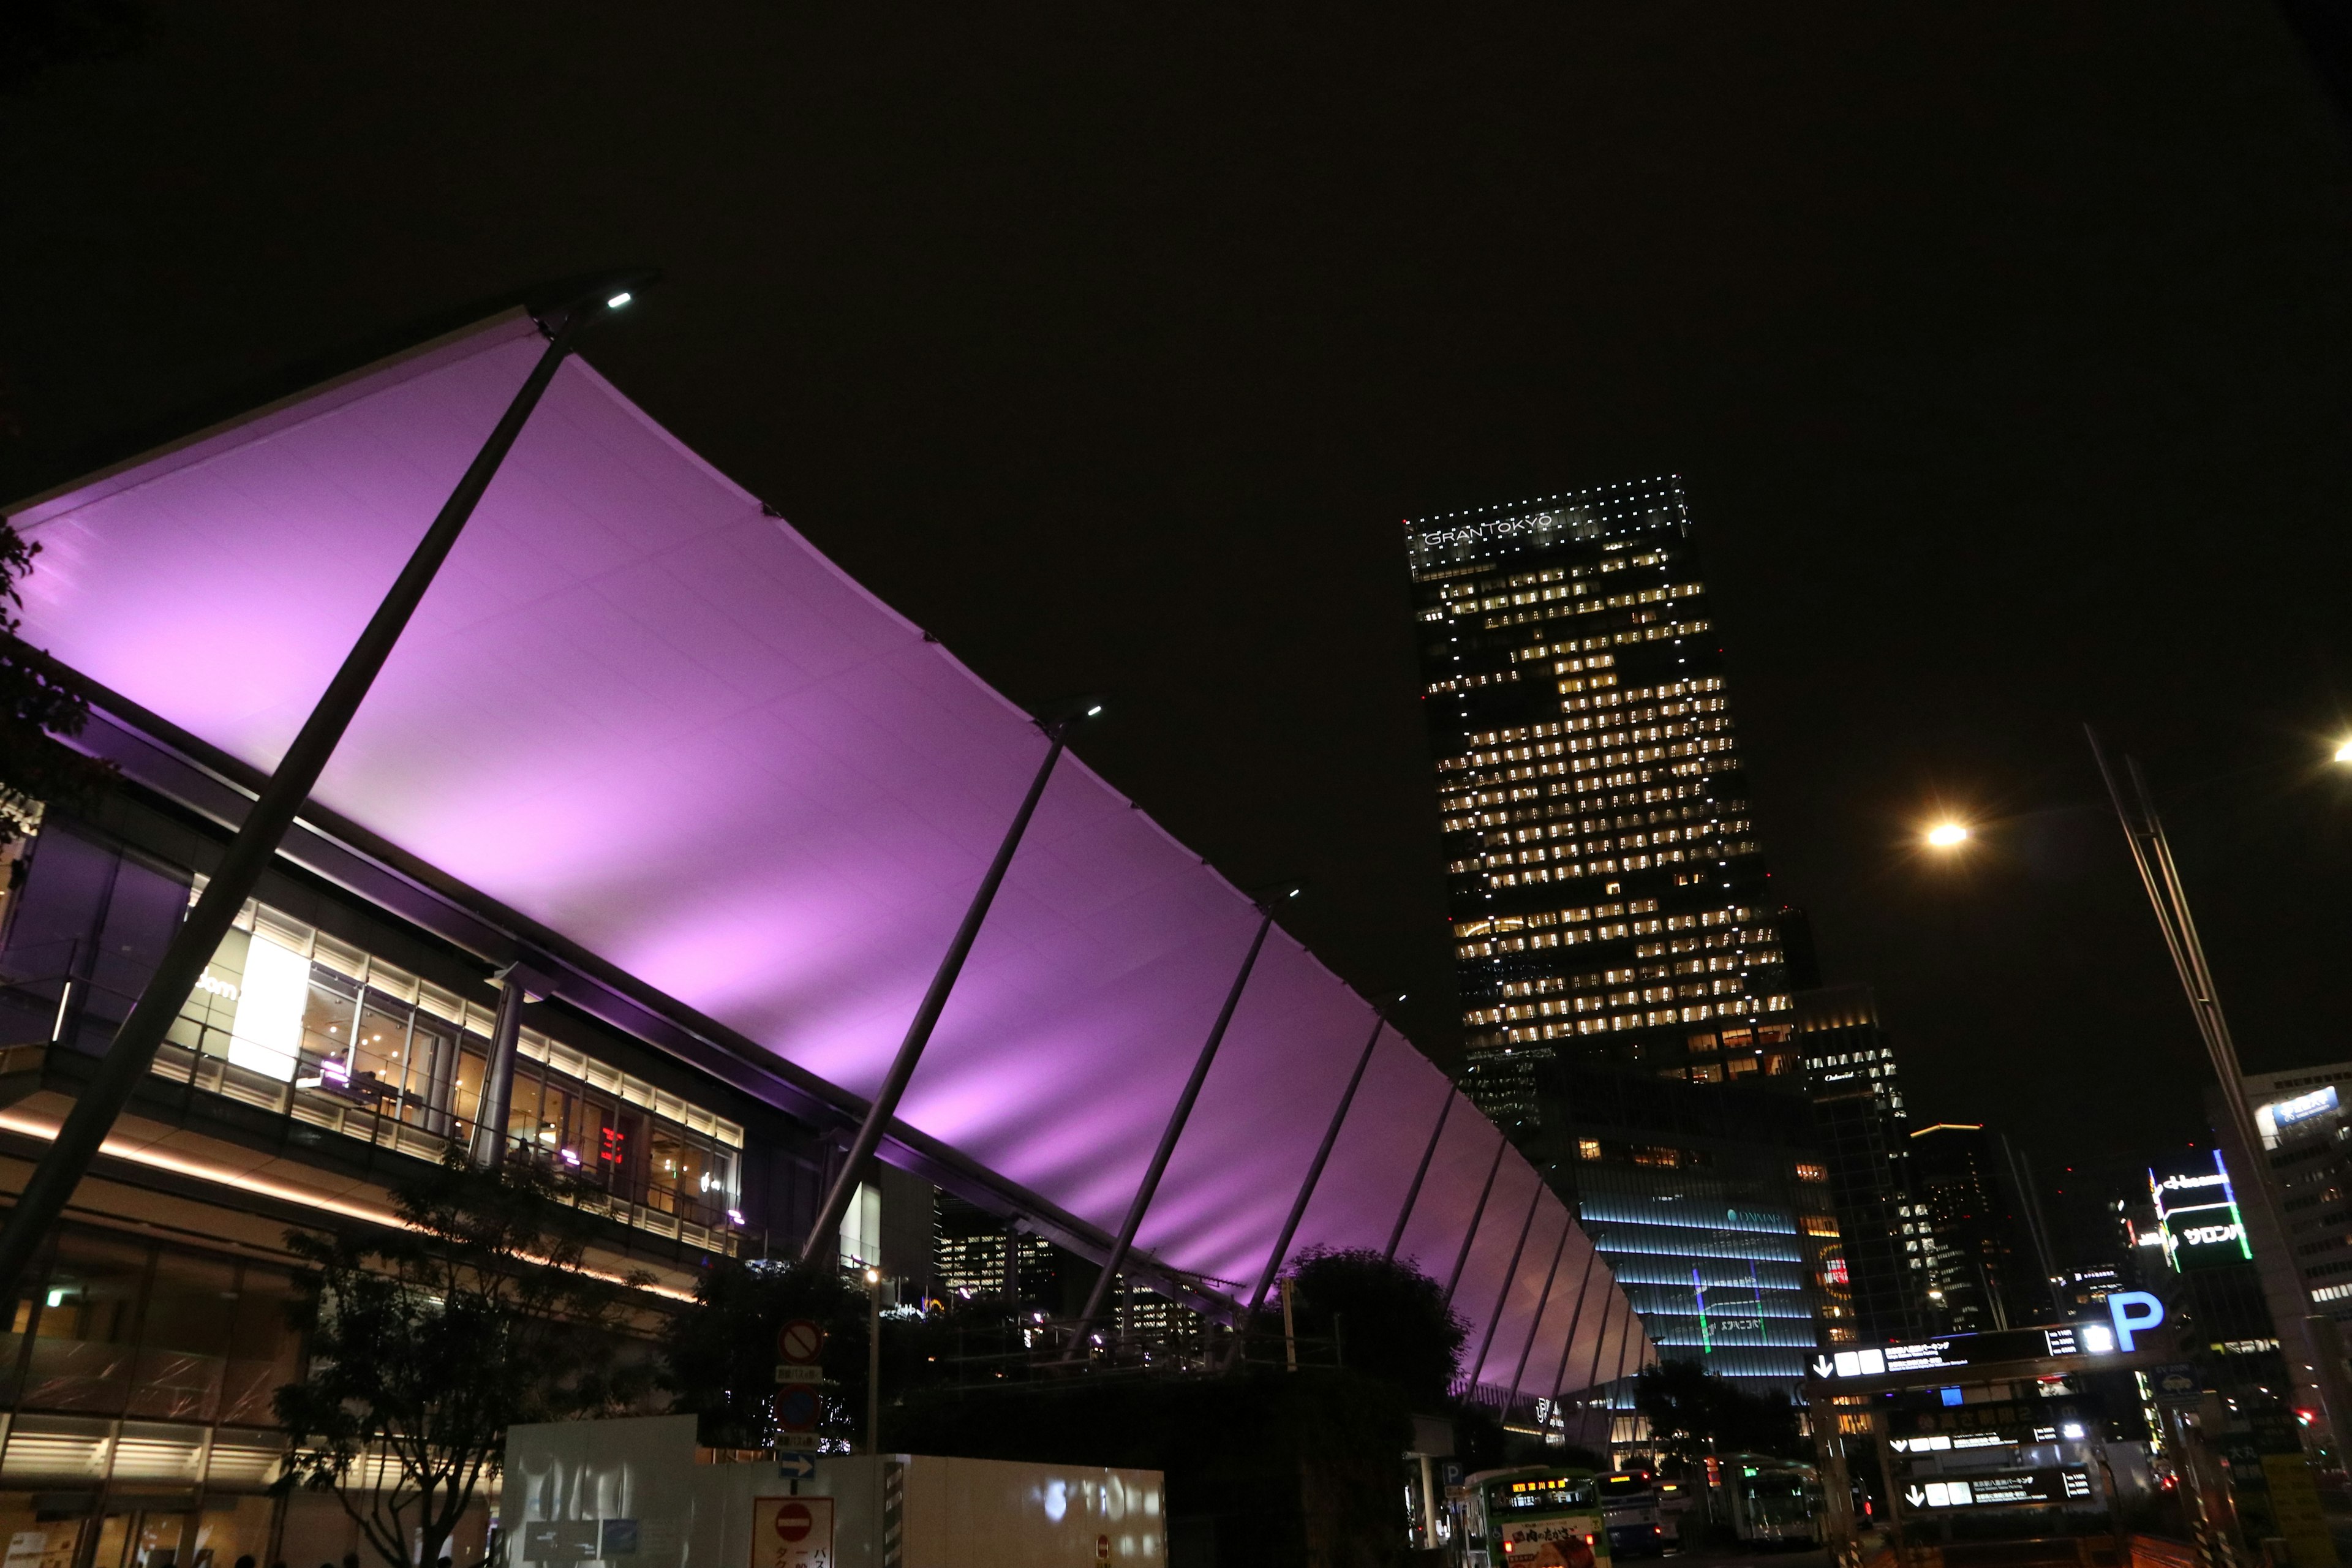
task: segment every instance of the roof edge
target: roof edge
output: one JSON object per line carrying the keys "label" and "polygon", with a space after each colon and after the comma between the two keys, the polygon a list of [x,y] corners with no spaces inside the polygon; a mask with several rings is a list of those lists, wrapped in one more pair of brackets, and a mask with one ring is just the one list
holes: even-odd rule
{"label": "roof edge", "polygon": [[516,306],[362,364],[119,459],[24,500],[0,506],[0,517],[24,531],[96,500],[190,466],[238,437],[249,439],[334,410],[369,392],[426,373],[441,365],[540,331],[536,320],[525,307]]}

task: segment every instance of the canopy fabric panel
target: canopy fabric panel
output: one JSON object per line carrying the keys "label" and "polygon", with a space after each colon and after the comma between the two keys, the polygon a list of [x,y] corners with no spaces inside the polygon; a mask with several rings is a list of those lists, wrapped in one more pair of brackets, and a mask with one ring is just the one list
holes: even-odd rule
{"label": "canopy fabric panel", "polygon": [[[870,1097],[1046,744],[1027,717],[656,424],[576,356],[556,376],[319,784],[321,805],[849,1095]],[[18,509],[13,521],[46,551],[26,591],[27,638],[125,699],[256,769],[273,767],[379,597],[542,349],[533,325],[519,316],[488,323]],[[901,1108],[900,1121],[1104,1231],[1115,1230],[1257,925],[1253,904],[1073,755],[1062,761]],[[1375,1018],[1370,1007],[1279,929],[1271,933],[1139,1240],[1163,1265],[1233,1289],[1255,1282]],[[1448,1085],[1393,1036],[1379,1048],[1294,1246],[1384,1247]],[[1473,1215],[1500,1134],[1465,1103],[1452,1110],[1402,1248],[1441,1276]],[[1493,1301],[1507,1284],[1496,1214],[1518,1221],[1537,1173],[1507,1152],[1463,1278],[1464,1299]],[[1524,1342],[1535,1297],[1513,1279],[1507,1342]]]}

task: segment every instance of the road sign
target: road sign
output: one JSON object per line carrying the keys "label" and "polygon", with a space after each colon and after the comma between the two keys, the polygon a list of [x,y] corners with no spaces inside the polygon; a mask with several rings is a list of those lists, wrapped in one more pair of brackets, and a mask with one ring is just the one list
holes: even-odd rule
{"label": "road sign", "polygon": [[814,1452],[783,1451],[777,1455],[779,1479],[796,1481],[814,1479],[817,1473],[817,1458]]}
{"label": "road sign", "polygon": [[2187,1363],[2169,1363],[2150,1369],[2147,1374],[2150,1385],[2160,1404],[2169,1406],[2194,1408],[2201,1402],[2202,1382],[2192,1366]]}
{"label": "road sign", "polygon": [[813,1455],[821,1447],[822,1438],[815,1432],[780,1432],[776,1436],[775,1447],[781,1452],[803,1452]]}
{"label": "road sign", "polygon": [[753,1500],[754,1515],[749,1568],[835,1568],[834,1535],[835,1531],[834,1500],[827,1498],[761,1497]]}
{"label": "road sign", "polygon": [[820,1359],[825,1337],[823,1328],[814,1321],[803,1319],[788,1321],[779,1331],[777,1341],[778,1356],[784,1362],[806,1365],[814,1363]]}
{"label": "road sign", "polygon": [[786,1432],[813,1432],[816,1427],[821,1411],[819,1394],[815,1387],[805,1384],[794,1384],[781,1387],[772,1399],[772,1413],[778,1426]]}

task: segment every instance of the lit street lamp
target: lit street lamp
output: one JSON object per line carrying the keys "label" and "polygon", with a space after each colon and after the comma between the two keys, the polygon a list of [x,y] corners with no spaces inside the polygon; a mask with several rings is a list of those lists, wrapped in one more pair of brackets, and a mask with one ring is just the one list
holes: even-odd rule
{"label": "lit street lamp", "polygon": [[1927,831],[1924,838],[1929,847],[1939,849],[1954,849],[1969,841],[1970,835],[1969,829],[1962,824],[1948,820],[1935,825]]}

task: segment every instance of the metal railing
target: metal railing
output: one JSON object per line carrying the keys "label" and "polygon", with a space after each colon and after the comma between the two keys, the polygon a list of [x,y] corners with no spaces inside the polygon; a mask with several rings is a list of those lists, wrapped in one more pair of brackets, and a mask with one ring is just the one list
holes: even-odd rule
{"label": "metal railing", "polygon": [[[391,1091],[362,1072],[336,1082],[307,1050],[299,1057],[292,1080],[240,1065],[221,1055],[168,1039],[157,1051],[150,1076],[184,1087],[180,1113],[193,1113],[199,1095],[278,1118],[289,1131],[299,1126],[327,1131],[377,1151],[436,1163],[471,1142],[476,1124],[457,1112]],[[66,1051],[95,1060],[90,1037],[108,1037],[136,999],[75,973],[70,966],[79,943],[63,943],[67,967],[47,974],[0,977],[0,1049],[16,1058],[8,1072],[27,1070],[23,1050]],[[695,1194],[643,1182],[633,1189],[599,1183],[536,1137],[508,1131],[506,1158],[526,1161],[569,1179],[560,1187],[564,1202],[636,1230],[727,1256],[736,1256],[742,1243],[726,1211]],[[183,1022],[207,1034],[219,1034],[184,1014]]]}

